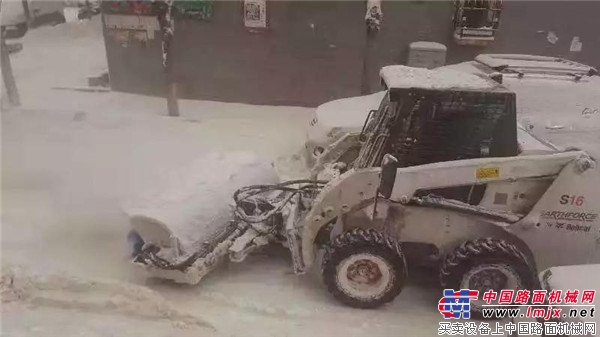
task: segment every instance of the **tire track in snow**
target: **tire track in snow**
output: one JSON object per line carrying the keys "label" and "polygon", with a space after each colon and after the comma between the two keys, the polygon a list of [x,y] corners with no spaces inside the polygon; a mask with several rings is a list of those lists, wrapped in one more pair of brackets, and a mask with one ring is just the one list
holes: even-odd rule
{"label": "tire track in snow", "polygon": [[48,307],[89,313],[118,315],[145,320],[164,320],[171,321],[175,327],[197,326],[215,331],[215,327],[209,322],[199,317],[182,312],[176,309],[157,292],[146,287],[115,281],[94,280],[90,281],[56,274],[52,275],[39,275],[31,274],[22,268],[4,266],[0,283],[0,292],[3,303],[19,301],[35,306]]}

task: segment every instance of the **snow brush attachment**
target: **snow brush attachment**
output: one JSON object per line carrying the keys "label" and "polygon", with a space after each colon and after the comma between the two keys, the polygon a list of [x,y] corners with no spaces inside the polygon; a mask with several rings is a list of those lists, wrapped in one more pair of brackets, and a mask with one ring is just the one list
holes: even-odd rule
{"label": "snow brush attachment", "polygon": [[134,244],[142,242],[142,247],[133,250],[137,252],[132,262],[153,277],[170,279],[180,282],[194,284],[218,263],[219,258],[228,254],[228,250],[236,238],[243,234],[245,227],[232,217],[232,194],[241,187],[253,184],[275,184],[279,182],[278,176],[271,162],[247,152],[206,154],[186,167],[175,167],[171,170],[163,172],[152,181],[153,187],[124,205],[132,231],[136,233]]}
{"label": "snow brush attachment", "polygon": [[[311,201],[327,182],[323,181],[303,180],[295,180],[277,184],[254,185],[243,187],[235,191],[233,195],[235,204],[233,219],[219,232],[206,240],[198,249],[184,255],[168,256],[173,249],[159,246],[155,244],[145,244],[133,262],[143,267],[162,278],[169,278],[179,282],[197,284],[203,276],[215,267],[220,260],[227,255],[233,262],[240,262],[253,250],[272,241],[284,241],[283,211],[295,195]],[[183,251],[177,248],[176,252]]]}
{"label": "snow brush attachment", "polygon": [[208,254],[214,250],[219,242],[226,240],[230,236],[235,233],[238,228],[237,224],[232,222],[226,227],[224,231],[220,233],[213,238],[205,242],[201,249],[186,256],[183,256],[173,262],[161,257],[159,253],[161,248],[153,244],[145,245],[139,254],[134,258],[134,263],[141,263],[145,265],[151,265],[164,270],[169,270],[185,272],[195,262],[199,259],[206,258]]}
{"label": "snow brush attachment", "polygon": [[[311,180],[294,180],[280,183],[273,165],[248,153],[229,153],[208,156],[185,169],[178,169],[168,175],[166,186],[157,188],[146,198],[127,209],[132,231],[133,264],[154,277],[169,279],[179,283],[196,284],[221,261],[227,258],[231,261],[240,262],[254,250],[272,242],[282,242],[286,240],[284,221],[290,209],[307,208],[327,182]],[[296,200],[304,200],[299,205]]]}

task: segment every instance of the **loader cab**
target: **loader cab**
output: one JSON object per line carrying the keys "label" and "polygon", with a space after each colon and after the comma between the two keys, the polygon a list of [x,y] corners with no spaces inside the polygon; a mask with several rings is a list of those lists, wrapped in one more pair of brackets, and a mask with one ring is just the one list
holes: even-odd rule
{"label": "loader cab", "polygon": [[[366,124],[363,134],[364,141],[359,156],[354,165],[357,169],[379,166],[387,153],[397,160],[397,167],[407,167],[432,163],[476,158],[517,156],[519,152],[519,144],[517,140],[515,94],[511,92],[496,82],[483,76],[438,69],[431,70],[401,66],[383,67],[380,74],[388,89],[388,93],[381,105]],[[483,195],[485,184],[475,188],[471,186],[462,186],[427,192],[473,204],[477,204]]]}
{"label": "loader cab", "polygon": [[390,66],[382,68],[380,75],[388,88],[388,92],[379,109],[371,117],[366,124],[363,136],[364,142],[355,167],[362,168],[378,166],[387,152],[397,158],[401,167],[413,166],[430,163],[475,158],[513,156],[518,155],[518,146],[516,130],[515,94],[511,92],[496,82],[486,77],[446,70],[432,70],[402,66]]}

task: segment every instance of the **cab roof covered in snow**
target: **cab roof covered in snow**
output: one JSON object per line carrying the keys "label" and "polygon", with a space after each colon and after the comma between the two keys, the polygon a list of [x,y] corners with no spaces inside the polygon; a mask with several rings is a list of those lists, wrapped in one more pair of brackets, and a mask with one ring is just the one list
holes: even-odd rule
{"label": "cab roof covered in snow", "polygon": [[488,91],[500,87],[498,83],[490,79],[469,73],[440,68],[434,69],[416,68],[400,65],[384,66],[380,72],[380,77],[387,88],[394,89],[407,89],[411,88],[432,89],[444,89],[483,90]]}

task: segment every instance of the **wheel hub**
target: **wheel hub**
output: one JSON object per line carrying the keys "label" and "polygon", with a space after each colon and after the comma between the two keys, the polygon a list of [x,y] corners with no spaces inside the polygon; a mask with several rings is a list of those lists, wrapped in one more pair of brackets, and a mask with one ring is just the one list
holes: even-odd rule
{"label": "wheel hub", "polygon": [[382,273],[377,264],[371,261],[364,259],[356,261],[349,266],[347,272],[347,278],[352,281],[360,284],[364,284],[371,285],[377,283],[382,277]]}
{"label": "wheel hub", "polygon": [[469,281],[469,288],[483,292],[490,290],[493,290],[497,292],[505,288],[508,280],[508,277],[501,271],[497,269],[490,268],[488,269],[484,269],[473,275],[471,277]]}

